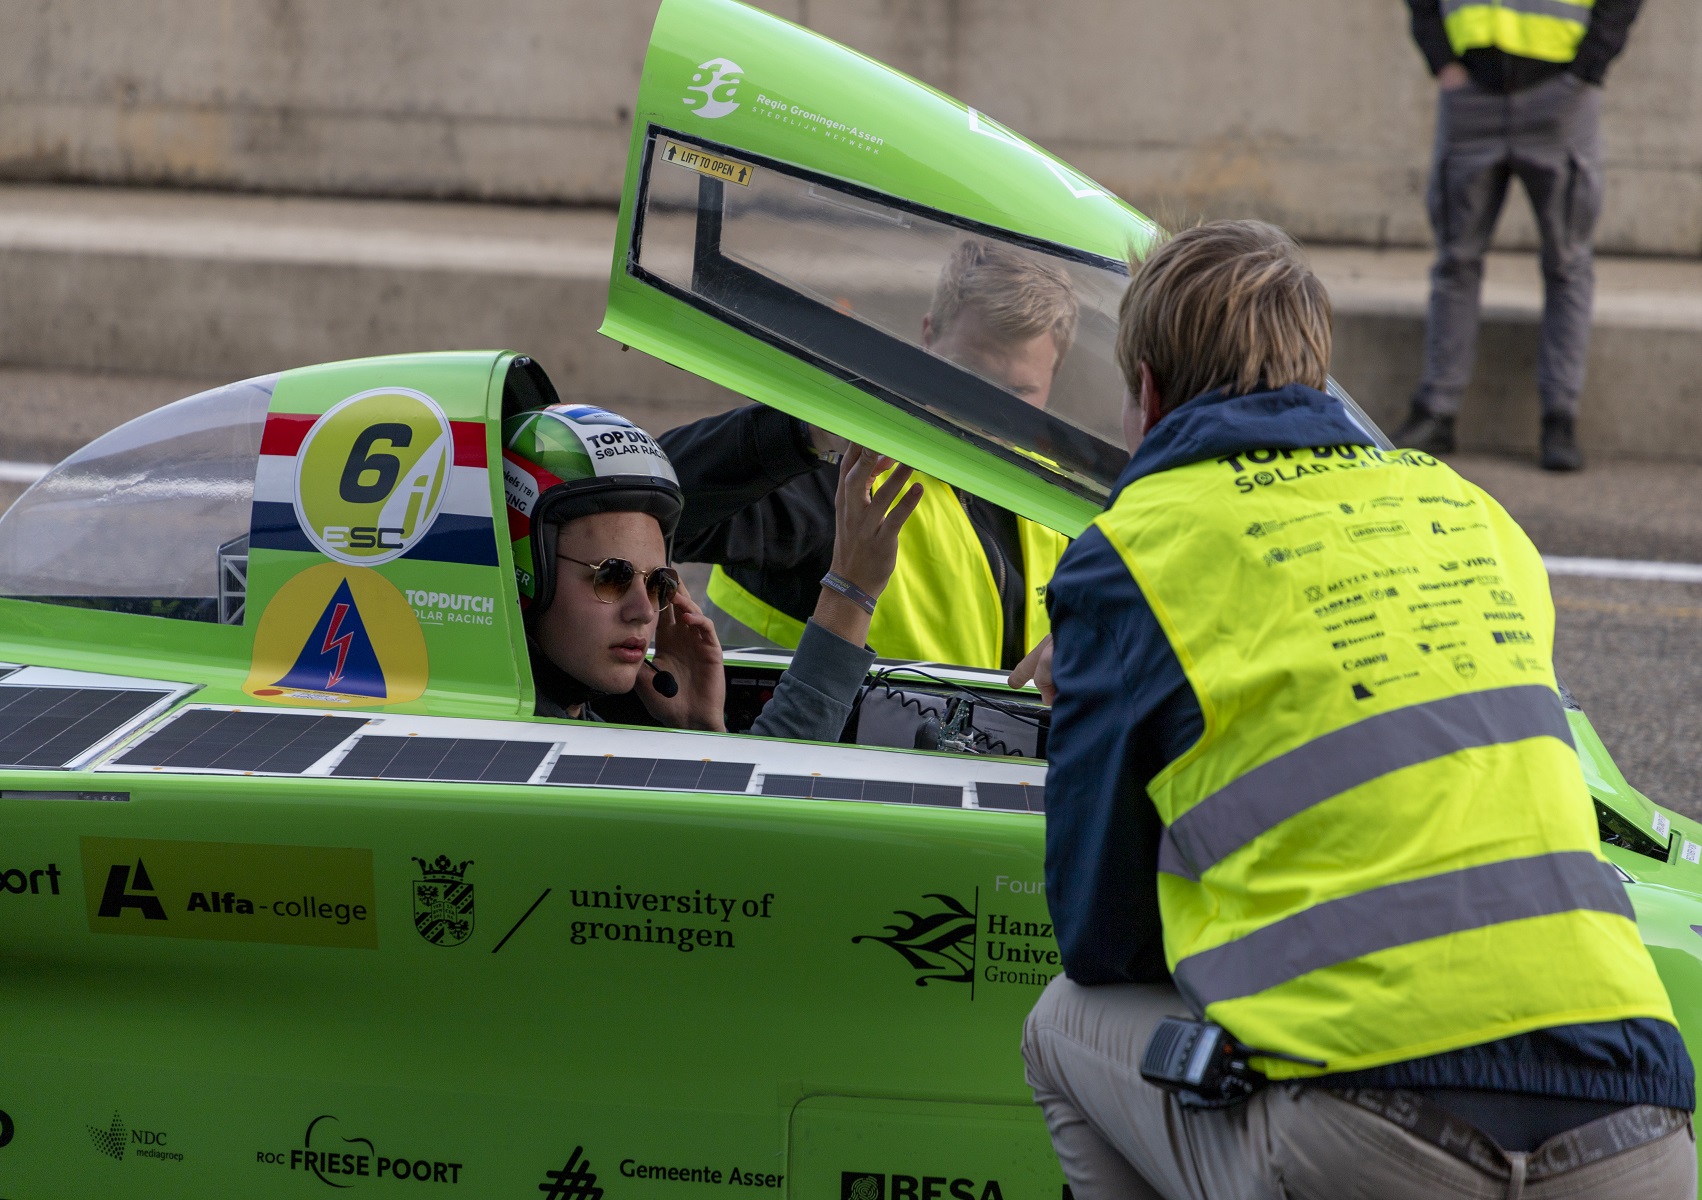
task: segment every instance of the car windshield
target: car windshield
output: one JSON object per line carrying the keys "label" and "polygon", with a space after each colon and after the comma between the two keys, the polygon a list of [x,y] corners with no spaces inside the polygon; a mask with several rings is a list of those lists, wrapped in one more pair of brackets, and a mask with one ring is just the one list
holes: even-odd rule
{"label": "car windshield", "polygon": [[652,131],[628,269],[641,278],[894,404],[953,431],[1082,495],[1103,501],[1128,457],[1121,429],[1122,382],[1113,354],[1118,304],[1128,281],[1126,264],[987,227],[803,170],[664,131]]}
{"label": "car windshield", "polygon": [[264,420],[277,376],[265,376],[197,394],[146,414],[94,440],[38,480],[0,519],[0,596],[182,619],[242,623],[251,500]]}

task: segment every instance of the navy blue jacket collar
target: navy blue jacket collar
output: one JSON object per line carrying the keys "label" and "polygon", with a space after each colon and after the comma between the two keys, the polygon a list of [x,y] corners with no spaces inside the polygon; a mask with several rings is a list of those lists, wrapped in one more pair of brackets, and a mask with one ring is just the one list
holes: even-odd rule
{"label": "navy blue jacket collar", "polygon": [[1161,471],[1255,449],[1293,449],[1320,446],[1372,444],[1372,437],[1336,398],[1296,383],[1277,390],[1232,396],[1220,390],[1201,394],[1172,410],[1148,433],[1117,480],[1111,501],[1131,482]]}

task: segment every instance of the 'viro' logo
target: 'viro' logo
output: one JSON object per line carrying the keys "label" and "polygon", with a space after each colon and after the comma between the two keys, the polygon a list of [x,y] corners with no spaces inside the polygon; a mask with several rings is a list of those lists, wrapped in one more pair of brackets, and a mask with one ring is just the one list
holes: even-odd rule
{"label": "'viro' logo", "polygon": [[422,877],[414,882],[414,924],[421,937],[432,945],[448,947],[459,946],[470,938],[474,928],[474,885],[462,878],[473,860],[465,860],[457,864],[441,853],[433,863],[417,856],[413,860],[421,867]]}
{"label": "'viro' logo", "polygon": [[682,102],[698,116],[711,119],[725,117],[741,107],[734,98],[742,81],[743,68],[728,58],[714,58],[696,66]]}

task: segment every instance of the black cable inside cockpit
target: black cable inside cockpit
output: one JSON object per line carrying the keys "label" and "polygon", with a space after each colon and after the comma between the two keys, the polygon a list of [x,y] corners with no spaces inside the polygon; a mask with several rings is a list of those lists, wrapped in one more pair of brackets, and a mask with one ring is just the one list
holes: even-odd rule
{"label": "black cable inside cockpit", "polygon": [[[973,704],[983,704],[1013,719],[1032,726],[1039,735],[1047,728],[1045,721],[1018,706],[974,692],[953,681],[945,679],[916,666],[903,665],[882,668],[872,673],[868,683],[859,691],[847,723],[848,727],[854,725],[860,716],[862,703],[872,689],[879,687],[888,698],[896,698],[901,705],[915,707],[919,715],[926,717],[922,701],[907,695],[892,685],[906,676],[918,678],[946,691],[950,695]],[[1013,757],[1033,757],[976,728],[972,736],[995,755]]]}

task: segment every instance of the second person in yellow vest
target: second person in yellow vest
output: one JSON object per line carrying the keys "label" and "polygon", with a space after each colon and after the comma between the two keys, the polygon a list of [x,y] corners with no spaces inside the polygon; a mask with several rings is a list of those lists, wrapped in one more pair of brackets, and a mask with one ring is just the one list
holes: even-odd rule
{"label": "second person in yellow vest", "polygon": [[[715,563],[705,605],[727,645],[771,644],[796,647],[832,556],[836,440],[777,410],[755,404],[669,431],[658,438],[677,468],[687,503],[675,544],[679,560]],[[1058,533],[920,474],[924,498],[900,537],[898,566],[872,618],[868,645],[883,657],[935,661],[987,668],[1011,667],[1048,632],[1044,590],[1068,541]],[[1031,406],[1046,407],[1055,375],[1074,338],[1078,304],[1067,274],[1021,251],[979,239],[965,239],[946,262],[919,333],[921,346],[999,385]]]}

